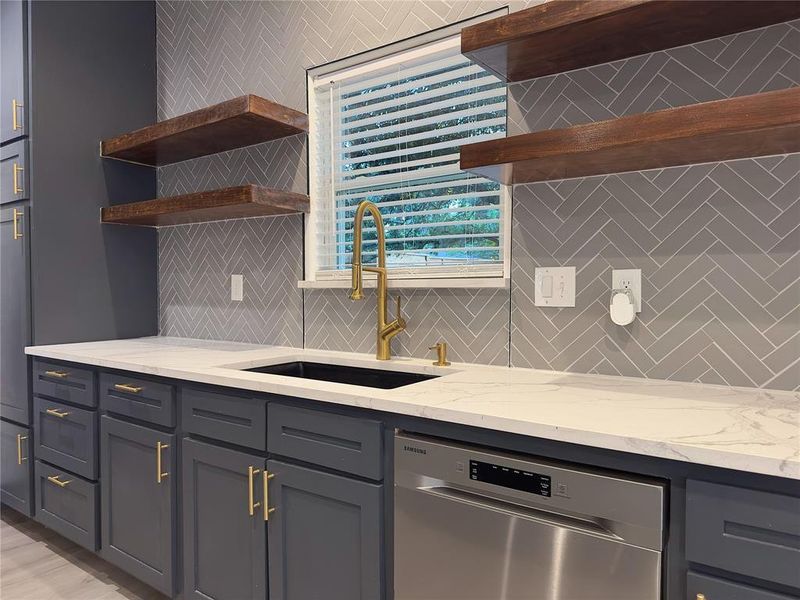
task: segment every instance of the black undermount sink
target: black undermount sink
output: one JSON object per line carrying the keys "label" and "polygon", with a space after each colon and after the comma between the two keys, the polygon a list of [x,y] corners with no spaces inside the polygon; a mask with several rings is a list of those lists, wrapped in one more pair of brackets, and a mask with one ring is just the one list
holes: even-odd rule
{"label": "black undermount sink", "polygon": [[280,375],[338,383],[342,383],[384,389],[392,389],[439,377],[436,375],[432,375],[355,367],[302,361],[285,363],[245,369],[245,371]]}

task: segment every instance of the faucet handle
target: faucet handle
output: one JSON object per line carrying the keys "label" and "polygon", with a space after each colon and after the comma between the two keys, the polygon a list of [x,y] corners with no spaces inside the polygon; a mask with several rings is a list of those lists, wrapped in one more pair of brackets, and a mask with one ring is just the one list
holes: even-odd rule
{"label": "faucet handle", "polygon": [[405,320],[403,319],[401,307],[401,296],[397,294],[396,299],[396,320],[405,327]]}

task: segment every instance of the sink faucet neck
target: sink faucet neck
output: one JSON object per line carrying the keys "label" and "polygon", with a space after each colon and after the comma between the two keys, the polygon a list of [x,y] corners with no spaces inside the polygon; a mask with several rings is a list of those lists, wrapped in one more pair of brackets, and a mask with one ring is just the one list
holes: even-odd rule
{"label": "sink faucet neck", "polygon": [[[380,360],[387,360],[391,358],[391,339],[406,328],[406,323],[401,314],[399,296],[397,302],[397,315],[393,321],[388,321],[388,276],[386,266],[385,235],[384,225],[380,211],[374,203],[368,201],[364,201],[359,204],[355,214],[354,223],[352,266],[352,281],[350,298],[354,300],[360,300],[364,298],[363,289],[363,271],[377,273],[377,320],[376,357]],[[376,224],[377,236],[377,266],[363,266],[362,261],[362,255],[363,237],[362,233],[364,216],[368,211]]]}

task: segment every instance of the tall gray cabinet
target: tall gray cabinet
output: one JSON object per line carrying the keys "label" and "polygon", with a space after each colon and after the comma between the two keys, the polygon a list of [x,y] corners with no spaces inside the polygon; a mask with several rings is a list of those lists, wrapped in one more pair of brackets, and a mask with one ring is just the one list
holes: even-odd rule
{"label": "tall gray cabinet", "polygon": [[[153,2],[76,2],[4,0],[0,3],[0,194],[1,294],[0,321],[0,412],[4,439],[16,439],[18,426],[27,442],[32,444],[37,432],[31,428],[31,390],[24,346],[144,336],[157,334],[157,239],[155,229],[101,226],[101,207],[155,197],[155,174],[152,169],[102,160],[99,155],[99,140],[152,123],[156,118],[155,6]],[[4,454],[0,478],[2,501],[29,515],[33,507],[19,500],[20,476],[33,488],[32,461],[13,461]]]}

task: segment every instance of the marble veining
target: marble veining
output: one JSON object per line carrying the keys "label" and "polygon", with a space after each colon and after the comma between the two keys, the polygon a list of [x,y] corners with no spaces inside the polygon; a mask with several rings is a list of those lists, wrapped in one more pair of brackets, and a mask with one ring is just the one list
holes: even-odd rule
{"label": "marble veining", "polygon": [[[436,367],[426,360],[399,357],[387,363],[362,354],[178,338],[155,337],[149,338],[30,347],[25,350],[30,355],[242,389],[286,395],[444,421],[577,444],[800,480],[800,393],[559,372],[456,363],[446,368]],[[381,369],[432,373],[442,376],[391,391],[238,370],[293,360],[308,360]]]}

